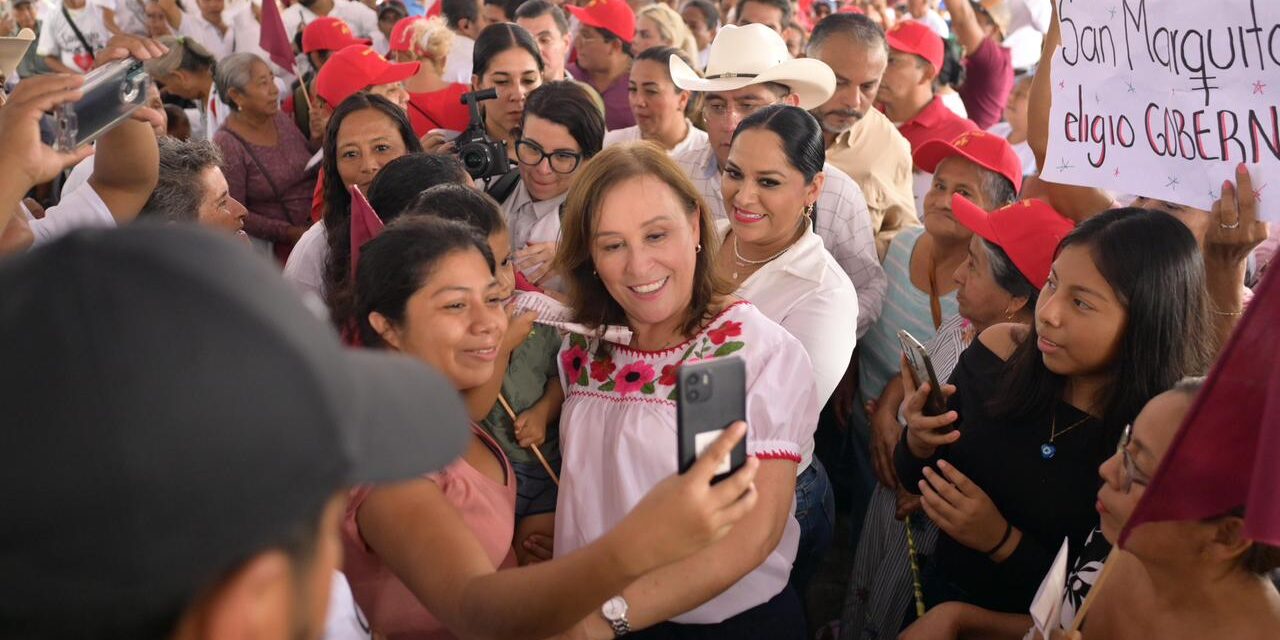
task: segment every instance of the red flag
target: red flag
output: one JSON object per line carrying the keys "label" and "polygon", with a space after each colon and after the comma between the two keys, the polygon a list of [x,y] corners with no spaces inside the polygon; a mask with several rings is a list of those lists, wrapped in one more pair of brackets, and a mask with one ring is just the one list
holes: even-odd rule
{"label": "red flag", "polygon": [[350,192],[351,198],[350,213],[351,278],[354,282],[361,247],[367,242],[378,236],[384,228],[384,224],[363,195],[356,186],[350,186]]}
{"label": "red flag", "polygon": [[292,44],[286,32],[276,0],[263,0],[261,12],[260,47],[267,52],[271,60],[279,66],[296,75],[294,51]]}
{"label": "red flag", "polygon": [[1207,379],[1163,461],[1121,535],[1121,547],[1133,529],[1146,522],[1176,520],[1200,520],[1222,515],[1242,505],[1246,509],[1244,535],[1258,542],[1280,546],[1280,432],[1280,269],[1272,268],[1265,278]]}

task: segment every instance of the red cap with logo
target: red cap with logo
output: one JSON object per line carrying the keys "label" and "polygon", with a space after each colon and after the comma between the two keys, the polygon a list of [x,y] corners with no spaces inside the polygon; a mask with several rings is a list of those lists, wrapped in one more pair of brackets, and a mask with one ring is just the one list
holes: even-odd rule
{"label": "red cap with logo", "polygon": [[963,157],[984,168],[1006,177],[1013,185],[1015,192],[1021,190],[1023,176],[1021,159],[1004,137],[981,131],[975,130],[963,133],[950,143],[940,140],[932,140],[920,146],[913,155],[914,163],[922,170],[931,173],[935,172],[938,164],[944,159],[955,156]]}
{"label": "red cap with logo", "polygon": [[304,28],[302,36],[302,45],[303,53],[309,53],[321,51],[339,51],[351,45],[368,45],[372,42],[367,39],[356,38],[347,23],[338,18],[326,16],[315,19]]}
{"label": "red cap with logo", "polygon": [[574,16],[583,24],[594,28],[607,30],[629,44],[634,41],[635,31],[635,16],[629,4],[623,0],[591,0],[584,6],[580,7],[567,4],[562,7]]}
{"label": "red cap with logo", "polygon": [[935,71],[941,72],[944,59],[944,44],[941,38],[931,28],[920,22],[912,20],[898,22],[886,32],[886,40],[891,48],[922,57],[934,67]]}
{"label": "red cap with logo", "polygon": [[391,63],[366,45],[352,45],[334,54],[322,68],[316,78],[316,92],[331,108],[335,108],[350,96],[369,87],[403,81],[417,73],[420,67],[420,62]]}
{"label": "red cap with logo", "polygon": [[982,238],[1000,247],[1033,286],[1043,288],[1047,280],[1058,245],[1074,228],[1074,224],[1043,201],[1034,199],[1022,200],[989,213],[957,193],[952,198],[952,213],[956,220]]}
{"label": "red cap with logo", "polygon": [[400,20],[395,24],[391,32],[390,41],[390,51],[400,51],[409,52],[413,50],[412,43],[412,33],[411,28],[417,22],[427,19],[422,16],[411,16]]}

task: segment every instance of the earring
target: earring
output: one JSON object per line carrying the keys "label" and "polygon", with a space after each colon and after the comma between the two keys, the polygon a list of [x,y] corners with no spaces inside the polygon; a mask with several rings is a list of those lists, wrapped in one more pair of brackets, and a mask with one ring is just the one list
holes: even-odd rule
{"label": "earring", "polygon": [[700,243],[696,246],[695,253],[700,253],[702,249],[702,245]]}
{"label": "earring", "polygon": [[1005,316],[1005,320],[1008,321],[1012,321],[1013,319],[1013,311],[1008,308],[1006,308]]}

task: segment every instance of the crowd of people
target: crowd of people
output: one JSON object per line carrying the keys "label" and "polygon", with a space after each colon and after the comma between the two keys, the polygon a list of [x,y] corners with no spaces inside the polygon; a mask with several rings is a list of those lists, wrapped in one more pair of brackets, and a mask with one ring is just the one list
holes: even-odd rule
{"label": "crowd of people", "polygon": [[[1044,168],[1053,95],[1049,67],[1062,31],[1053,0],[0,0],[0,235],[0,397],[9,436],[1,466],[15,488],[0,535],[0,638],[450,638],[843,639],[1280,637],[1280,540],[1250,537],[1245,504],[1206,520],[1145,523],[1121,535],[1243,317],[1266,300],[1280,228],[1269,224],[1257,166],[1239,164],[1209,211],[1183,204],[1174,192],[1125,194],[1052,182]],[[679,473],[683,366],[727,358],[744,365],[743,418],[700,446],[696,464]],[[80,145],[66,145],[66,111],[113,108],[120,114]],[[1053,581],[1065,539],[1067,574],[1047,623],[1032,607]],[[124,66],[150,79],[141,93],[98,81]],[[830,607],[816,596],[819,575],[846,595]],[[722,462],[741,446],[747,461],[725,477]]]}

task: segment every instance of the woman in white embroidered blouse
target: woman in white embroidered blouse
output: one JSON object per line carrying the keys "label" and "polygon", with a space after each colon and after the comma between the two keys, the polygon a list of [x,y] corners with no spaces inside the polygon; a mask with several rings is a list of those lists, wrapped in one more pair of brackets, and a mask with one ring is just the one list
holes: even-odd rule
{"label": "woman in white embroidered blouse", "polygon": [[659,627],[636,635],[672,632],[671,626],[698,625],[698,637],[798,639],[806,636],[800,600],[787,582],[801,532],[793,514],[796,467],[807,466],[819,404],[808,357],[797,340],[749,303],[732,298],[733,285],[715,273],[716,238],[708,210],[682,170],[655,146],[636,143],[608,148],[587,165],[568,194],[556,267],[567,278],[575,321],[594,327],[625,324],[634,332],[630,344],[614,344],[598,338],[570,335],[561,354],[561,375],[567,391],[561,419],[563,470],[556,519],[556,555],[586,546],[621,519],[653,483],[677,469],[675,384],[681,362],[734,355],[746,361],[748,452],[761,460],[756,481],[760,501],[724,540],[686,559],[650,573],[629,586],[601,612],[585,618],[579,631],[588,637],[613,638],[614,629]]}
{"label": "woman in white embroidered blouse", "polygon": [[[738,287],[737,294],[751,302],[800,341],[812,362],[819,402],[824,404],[846,372],[856,343],[858,300],[853,284],[813,230],[812,210],[823,188],[825,155],[820,126],[808,112],[795,106],[773,105],[757,111],[742,121],[735,130],[722,179],[722,192],[727,218],[716,222],[722,242],[717,258],[718,265]],[[817,463],[799,469],[797,480],[797,517],[801,525],[800,544],[792,575],[792,584],[801,594],[831,542],[834,526],[834,495],[824,467]]]}

